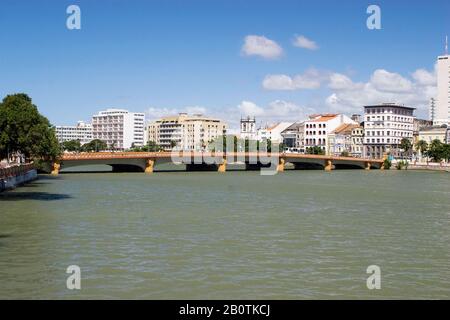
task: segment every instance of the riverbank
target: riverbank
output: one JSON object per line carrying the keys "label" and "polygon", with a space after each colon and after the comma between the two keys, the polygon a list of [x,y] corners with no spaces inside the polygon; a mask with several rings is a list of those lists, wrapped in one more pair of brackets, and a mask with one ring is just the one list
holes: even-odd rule
{"label": "riverbank", "polygon": [[23,165],[15,165],[5,168],[0,168],[0,192],[7,190],[13,189],[23,184],[37,179],[37,170],[35,169],[33,164],[27,164]]}
{"label": "riverbank", "polygon": [[422,170],[437,171],[450,172],[450,164],[440,163],[409,163],[408,166],[408,170]]}

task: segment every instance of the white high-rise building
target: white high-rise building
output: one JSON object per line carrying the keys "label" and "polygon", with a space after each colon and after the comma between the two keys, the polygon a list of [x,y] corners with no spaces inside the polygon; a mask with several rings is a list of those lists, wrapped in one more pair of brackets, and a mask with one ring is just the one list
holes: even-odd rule
{"label": "white high-rise building", "polygon": [[414,108],[393,104],[395,103],[385,103],[380,105],[364,106],[364,156],[371,158],[382,158],[384,154],[389,152],[395,156],[400,155],[399,146],[403,138],[409,139],[411,143],[413,142],[414,120]]}
{"label": "white high-rise building", "polygon": [[433,105],[429,107],[434,109],[429,111],[432,116],[432,120],[434,125],[450,124],[450,56],[448,53],[448,41],[446,37],[446,50],[444,55],[438,57],[437,62],[437,91],[438,91],[434,107]]}
{"label": "white high-rise building", "polygon": [[144,129],[145,113],[136,113],[121,109],[108,109],[100,112],[92,117],[92,121],[93,139],[98,139],[106,142],[109,148],[113,148],[119,150],[123,150],[128,149],[134,146],[144,146]]}
{"label": "white high-rise building", "polygon": [[56,134],[57,138],[60,143],[67,141],[77,140],[81,142],[79,143],[82,145],[89,142],[93,139],[92,125],[88,123],[82,121],[78,121],[77,126],[56,126]]}

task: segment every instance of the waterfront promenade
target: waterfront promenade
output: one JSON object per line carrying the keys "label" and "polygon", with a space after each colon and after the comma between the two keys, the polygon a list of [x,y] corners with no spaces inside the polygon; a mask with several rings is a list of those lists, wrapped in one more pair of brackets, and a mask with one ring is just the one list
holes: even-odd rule
{"label": "waterfront promenade", "polygon": [[227,164],[245,164],[246,170],[265,169],[272,169],[277,172],[283,172],[286,163],[292,163],[296,169],[322,169],[328,171],[336,169],[348,169],[353,168],[369,170],[373,168],[378,169],[383,169],[383,159],[373,159],[320,155],[286,153],[242,152],[228,152],[224,153],[204,152],[98,152],[96,153],[80,153],[64,154],[59,161],[53,164],[52,174],[57,175],[61,169],[77,166],[101,164],[111,165],[114,171],[139,171],[147,173],[153,173],[155,164],[172,162],[173,163],[186,165],[186,171],[204,171],[208,170],[222,172],[226,172]]}

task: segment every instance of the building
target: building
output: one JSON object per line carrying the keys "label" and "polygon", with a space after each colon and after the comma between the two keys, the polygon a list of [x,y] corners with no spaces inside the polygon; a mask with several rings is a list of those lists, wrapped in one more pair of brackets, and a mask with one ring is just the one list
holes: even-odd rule
{"label": "building", "polygon": [[319,147],[326,152],[329,152],[329,142],[328,135],[341,125],[344,124],[358,124],[347,116],[342,114],[316,114],[310,116],[309,119],[304,122],[304,144],[305,148],[314,147]]}
{"label": "building", "polygon": [[[328,144],[329,148],[327,154],[335,156],[339,156],[346,152],[349,156],[353,156],[353,151],[357,157],[361,155],[362,143],[359,139],[362,139],[362,127],[360,127],[359,123],[354,124],[344,123],[328,134]],[[360,134],[361,136],[357,135]]]}
{"label": "building", "polygon": [[241,139],[252,140],[256,140],[257,138],[256,120],[255,117],[251,118],[248,115],[247,118],[241,118],[240,123],[240,137]]}
{"label": "building", "polygon": [[106,142],[108,148],[120,150],[125,150],[135,146],[144,146],[144,127],[145,117],[144,113],[136,113],[121,109],[108,109],[100,112],[92,117],[92,121],[93,139],[98,139]]}
{"label": "building", "polygon": [[189,115],[186,113],[181,113],[176,116],[167,117],[154,121],[148,125],[148,140],[154,142],[165,150],[170,150],[174,148],[181,150],[192,150],[197,151],[204,150],[208,143],[212,141],[218,137],[226,134],[226,124],[219,119],[207,117],[200,114]]}
{"label": "building", "polygon": [[430,100],[429,111],[429,118],[432,123],[433,123],[433,119],[437,118],[436,117],[436,100],[435,98],[431,98]]}
{"label": "building", "polygon": [[351,137],[351,143],[350,152],[353,157],[362,157],[363,155],[364,145],[363,147],[364,139],[364,128],[360,125],[359,125],[352,128]]}
{"label": "building", "polygon": [[413,145],[414,145],[420,140],[419,137],[419,131],[424,128],[432,127],[433,125],[433,121],[429,120],[421,119],[414,118],[413,123]]}
{"label": "building", "polygon": [[413,144],[414,108],[398,105],[391,103],[385,103],[380,105],[364,106],[365,113],[364,130],[364,156],[372,158],[382,158],[384,154],[389,152],[394,156],[400,155],[399,146],[403,138],[408,138]]}
{"label": "building", "polygon": [[448,133],[450,129],[445,126],[440,126],[442,127],[431,127],[421,128],[419,132],[418,139],[419,141],[422,140],[426,141],[429,145],[433,140],[438,140],[442,142],[443,143],[447,143]]}
{"label": "building", "polygon": [[352,114],[351,119],[357,123],[361,123],[362,121],[362,116],[359,114]]}
{"label": "building", "polygon": [[283,144],[284,144],[286,148],[295,149],[299,152],[304,152],[304,122],[296,122],[281,132],[281,135],[283,139]]}
{"label": "building", "polygon": [[283,137],[281,133],[294,123],[290,122],[281,122],[274,125],[266,127],[267,128],[261,128],[257,130],[257,138],[260,142],[261,141],[271,140],[272,143],[276,143],[281,144],[283,141]]}
{"label": "building", "polygon": [[56,126],[56,137],[60,143],[67,141],[76,140],[80,141],[81,145],[85,144],[93,140],[93,136],[92,125],[88,123],[82,121],[78,121],[77,125],[73,126]]}
{"label": "building", "polygon": [[448,55],[448,41],[446,36],[445,54],[437,57],[437,94],[436,101],[433,101],[430,106],[430,115],[432,116],[431,121],[432,119],[434,125],[450,124],[450,55]]}

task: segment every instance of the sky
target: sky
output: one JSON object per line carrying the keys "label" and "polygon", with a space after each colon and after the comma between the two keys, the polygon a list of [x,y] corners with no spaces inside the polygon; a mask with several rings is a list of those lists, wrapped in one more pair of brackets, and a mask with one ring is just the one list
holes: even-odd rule
{"label": "sky", "polygon": [[[437,56],[443,54],[445,35],[450,33],[450,0],[417,1],[403,0],[378,1],[350,0],[343,1],[185,0],[99,0],[73,1],[59,0],[48,1],[0,0],[0,96],[21,92],[27,93],[45,116],[55,125],[73,125],[79,120],[89,121],[92,115],[107,108],[123,108],[138,112],[146,112],[148,120],[179,112],[201,113],[222,118],[233,128],[237,126],[241,116],[255,116],[259,124],[303,120],[308,114],[324,112],[362,113],[364,105],[386,102],[396,102],[417,108],[416,115],[426,119],[429,100],[436,92],[435,62]],[[78,5],[81,11],[81,30],[69,30],[65,24],[70,15],[65,11],[69,5]],[[366,11],[370,4],[378,5],[381,12],[381,29],[369,30],[366,23],[370,15]]]}

